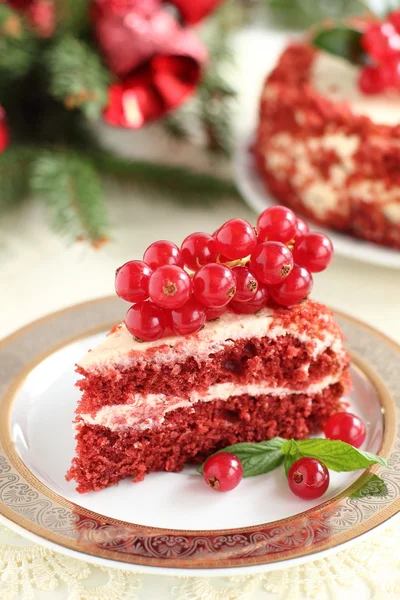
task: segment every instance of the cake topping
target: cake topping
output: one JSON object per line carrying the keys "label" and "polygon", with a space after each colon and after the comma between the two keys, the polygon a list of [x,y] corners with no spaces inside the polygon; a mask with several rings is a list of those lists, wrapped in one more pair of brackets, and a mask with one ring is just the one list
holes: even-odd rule
{"label": "cake topping", "polygon": [[156,241],[147,248],[142,259],[129,261],[117,270],[115,281],[116,293],[124,300],[135,303],[127,312],[125,324],[130,333],[140,341],[153,341],[171,334],[186,336],[200,331],[206,320],[216,319],[229,309],[240,314],[252,314],[273,303],[287,308],[304,300],[311,291],[313,282],[311,272],[319,272],[327,267],[333,255],[333,246],[328,237],[322,234],[309,232],[308,226],[289,209],[281,206],[275,206],[266,209],[259,217],[256,230],[250,223],[242,219],[232,219],[223,224],[212,236],[207,233],[197,232],[186,237],[180,249],[174,243],[164,240]]}
{"label": "cake topping", "polygon": [[390,13],[383,22],[371,21],[360,22],[359,27],[347,27],[343,25],[319,31],[314,37],[313,41],[314,45],[328,52],[339,56],[362,66],[359,78],[359,87],[364,94],[378,94],[388,89],[391,90],[400,91],[400,10]]}

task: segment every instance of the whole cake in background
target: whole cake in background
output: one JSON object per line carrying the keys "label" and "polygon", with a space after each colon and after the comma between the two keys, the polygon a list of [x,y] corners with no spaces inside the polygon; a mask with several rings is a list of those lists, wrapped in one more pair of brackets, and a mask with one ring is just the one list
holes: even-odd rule
{"label": "whole cake in background", "polygon": [[400,11],[391,15],[385,23],[362,23],[354,28],[341,27],[323,32],[314,37],[319,49],[310,41],[290,44],[280,58],[276,67],[266,79],[262,93],[256,139],[253,148],[258,169],[268,189],[277,200],[317,223],[380,244],[400,249]]}
{"label": "whole cake in background", "polygon": [[343,345],[342,334],[331,313],[326,307],[308,298],[312,288],[312,274],[326,268],[333,254],[332,244],[326,236],[308,231],[307,225],[288,208],[276,206],[260,214],[256,229],[243,219],[230,219],[213,234],[195,233],[188,236],[180,248],[165,240],[154,242],[145,252],[142,260],[129,261],[116,271],[117,295],[132,304],[123,322],[112,328],[102,343],[84,356],[78,363],[77,370],[82,377],[78,383],[82,395],[76,410],[76,454],[66,478],[76,480],[79,492],[102,489],[128,476],[138,482],[152,471],[180,471],[187,461],[201,461],[211,453],[234,443],[266,440],[277,436],[301,439],[323,428],[329,416],[343,409],[342,396],[349,390],[348,356]]}

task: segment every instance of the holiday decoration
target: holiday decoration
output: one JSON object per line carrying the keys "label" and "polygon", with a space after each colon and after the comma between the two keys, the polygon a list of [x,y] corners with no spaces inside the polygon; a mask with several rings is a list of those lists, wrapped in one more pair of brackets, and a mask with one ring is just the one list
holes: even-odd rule
{"label": "holiday decoration", "polygon": [[[230,31],[230,19],[236,8],[232,0],[219,8],[223,0],[173,0],[166,2],[158,0],[0,0],[0,210],[31,192],[47,201],[54,226],[73,235],[78,239],[87,239],[97,246],[107,237],[107,217],[101,190],[100,175],[167,182],[170,190],[199,197],[206,189],[208,195],[218,191],[236,193],[232,185],[211,177],[204,177],[180,168],[123,159],[102,149],[93,127],[88,127],[88,120],[103,121],[110,125],[127,128],[138,128],[163,117],[167,132],[184,137],[187,133],[174,111],[194,95],[196,108],[192,113],[204,135],[205,144],[214,151],[228,152],[229,121],[226,105],[233,93],[218,72],[218,60],[225,60],[226,33]],[[202,21],[211,17],[207,44],[200,39]]]}
{"label": "holiday decoration", "polygon": [[314,45],[328,52],[346,59],[355,64],[364,65],[360,73],[359,82],[359,88],[365,94],[377,94],[389,90],[400,92],[400,10],[386,14],[385,18],[379,21],[369,18],[355,21],[351,26],[339,25],[319,30],[313,39]]}

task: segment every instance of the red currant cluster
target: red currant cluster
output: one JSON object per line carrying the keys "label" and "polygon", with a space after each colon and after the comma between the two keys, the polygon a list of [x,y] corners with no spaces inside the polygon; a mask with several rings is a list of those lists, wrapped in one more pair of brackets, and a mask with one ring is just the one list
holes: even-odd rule
{"label": "red currant cluster", "polygon": [[[329,486],[330,479],[329,472],[325,464],[316,458],[304,457],[296,461],[291,467],[288,474],[288,486],[295,495],[303,499],[310,500],[319,498],[325,493]],[[220,492],[230,491],[238,486],[243,477],[243,466],[241,460],[234,454],[230,452],[221,452],[210,456],[204,464],[203,473],[203,479],[210,488]],[[351,413],[341,412],[333,415],[328,419],[324,429],[325,438],[333,440],[341,440],[359,449],[366,437],[366,428],[364,422],[357,416]]]}
{"label": "red currant cluster", "polygon": [[247,221],[238,218],[227,221],[212,235],[205,233],[194,233],[185,238],[180,249],[172,242],[163,240],[154,242],[146,250],[142,260],[129,261],[117,270],[115,282],[116,293],[124,300],[134,303],[126,314],[125,323],[129,331],[142,341],[153,341],[171,333],[184,336],[199,331],[206,321],[219,317],[228,307],[236,313],[248,314],[255,313],[271,301],[285,307],[297,304],[310,294],[313,282],[311,273],[322,271],[327,267],[332,257],[333,249],[330,239],[322,234],[309,232],[308,226],[289,209],[281,206],[267,208],[259,217],[256,231]]}
{"label": "red currant cluster", "polygon": [[360,75],[359,84],[361,90],[367,94],[374,94],[379,93],[389,88],[400,90],[400,10],[390,14],[387,21],[380,23],[375,23],[371,24],[362,36],[362,45],[365,51],[372,57],[374,64],[368,65],[363,68]]}

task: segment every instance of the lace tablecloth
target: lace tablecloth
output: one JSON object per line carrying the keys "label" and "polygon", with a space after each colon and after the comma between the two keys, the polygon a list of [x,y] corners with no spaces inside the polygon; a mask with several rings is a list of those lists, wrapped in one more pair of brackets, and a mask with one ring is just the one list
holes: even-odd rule
{"label": "lace tablecloth", "polygon": [[388,527],[383,527],[378,531],[344,551],[300,566],[253,575],[230,577],[172,577],[138,574],[119,569],[101,568],[89,563],[73,559],[30,542],[5,527],[0,527],[0,598],[7,600],[58,600],[205,600],[299,600],[307,598],[314,600],[364,600],[392,600],[400,598],[400,554],[399,549],[400,519],[396,518]]}

